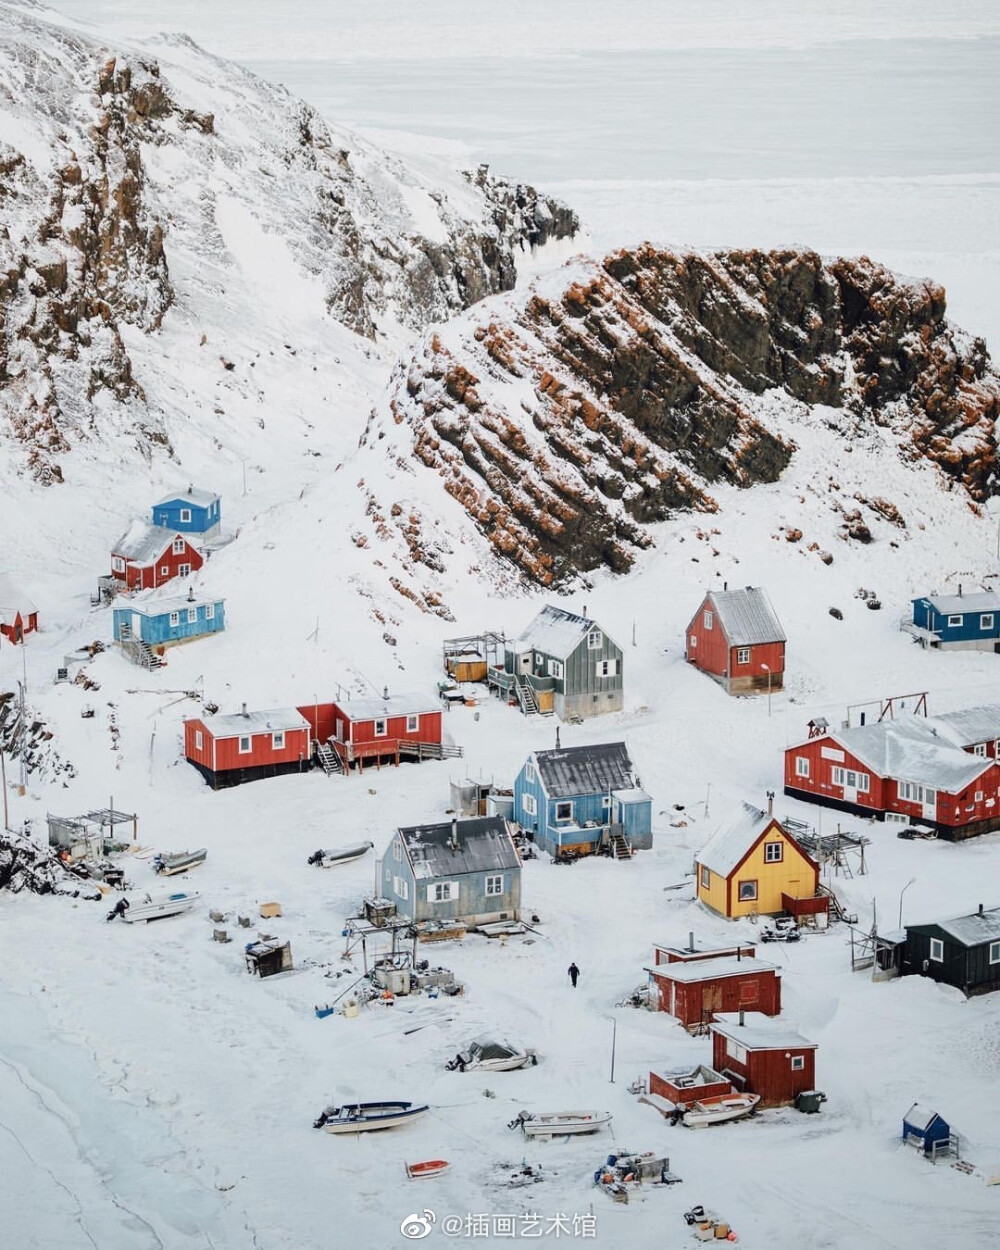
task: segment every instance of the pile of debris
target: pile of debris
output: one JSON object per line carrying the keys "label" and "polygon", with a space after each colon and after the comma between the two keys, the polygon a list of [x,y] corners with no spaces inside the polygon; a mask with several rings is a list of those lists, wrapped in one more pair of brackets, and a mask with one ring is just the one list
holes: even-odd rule
{"label": "pile of debris", "polygon": [[26,835],[12,831],[0,832],[0,889],[16,893],[25,889],[38,894],[54,894],[96,900],[101,898],[101,892],[91,881],[85,869],[67,864],[49,850],[38,848]]}

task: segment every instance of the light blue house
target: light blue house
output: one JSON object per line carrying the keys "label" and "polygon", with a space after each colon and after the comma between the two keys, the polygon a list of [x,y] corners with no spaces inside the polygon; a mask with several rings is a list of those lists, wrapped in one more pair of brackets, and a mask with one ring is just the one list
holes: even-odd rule
{"label": "light blue house", "polygon": [[651,797],[642,790],[624,742],[536,751],[527,758],[514,783],[514,820],[533,836],[537,845],[557,858],[599,853],[628,858],[635,849],[648,849],[652,847]]}
{"label": "light blue house", "polygon": [[206,539],[217,536],[221,523],[221,500],[218,494],[189,486],[186,491],[169,495],[152,506],[152,523],[157,526],[166,527],[184,534],[194,534]]}
{"label": "light blue house", "polygon": [[225,630],[225,600],[197,599],[192,595],[187,598],[162,599],[143,603],[136,603],[114,610],[114,638],[117,643],[138,643],[150,648],[162,648]]}
{"label": "light blue house", "polygon": [[521,897],[521,861],[504,818],[493,816],[397,829],[382,861],[382,895],[396,904],[397,913],[416,923],[428,921],[462,922],[470,926],[519,918]]}
{"label": "light blue house", "polygon": [[923,642],[935,648],[961,650],[1000,651],[1000,593],[988,592],[963,595],[960,587],[957,595],[931,595],[913,600],[913,622],[910,630]]}

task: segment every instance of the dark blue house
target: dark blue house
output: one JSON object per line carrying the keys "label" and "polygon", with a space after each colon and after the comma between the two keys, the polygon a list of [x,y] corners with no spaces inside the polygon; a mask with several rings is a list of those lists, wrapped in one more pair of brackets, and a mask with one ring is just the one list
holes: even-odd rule
{"label": "dark blue house", "polygon": [[920,1147],[925,1154],[947,1153],[951,1135],[950,1127],[937,1113],[915,1102],[903,1118],[902,1138],[906,1142]]}
{"label": "dark blue house", "polygon": [[912,600],[913,618],[911,631],[924,642],[935,648],[960,650],[1000,651],[1000,593],[986,592],[963,595],[960,587],[957,595],[932,595]]}
{"label": "dark blue house", "polygon": [[194,534],[204,538],[211,538],[217,535],[221,524],[221,500],[217,494],[190,486],[185,491],[169,495],[152,506],[152,523],[157,526],[166,527],[184,534]]}
{"label": "dark blue house", "polygon": [[532,835],[537,846],[558,858],[603,852],[626,858],[636,849],[649,849],[652,845],[651,818],[651,797],[642,790],[624,742],[534,751],[519,771],[514,786],[514,819]]}
{"label": "dark blue house", "polygon": [[225,600],[197,599],[192,596],[185,598],[162,599],[114,609],[114,638],[117,643],[138,642],[152,648],[161,648],[225,630]]}

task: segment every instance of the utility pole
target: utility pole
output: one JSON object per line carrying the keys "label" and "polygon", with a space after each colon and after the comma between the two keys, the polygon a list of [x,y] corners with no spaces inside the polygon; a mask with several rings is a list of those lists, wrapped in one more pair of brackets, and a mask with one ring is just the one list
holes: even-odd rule
{"label": "utility pole", "polygon": [[8,815],[8,800],[5,761],[5,757],[2,748],[0,748],[0,781],[2,781],[3,795],[3,803],[4,831],[10,831]]}

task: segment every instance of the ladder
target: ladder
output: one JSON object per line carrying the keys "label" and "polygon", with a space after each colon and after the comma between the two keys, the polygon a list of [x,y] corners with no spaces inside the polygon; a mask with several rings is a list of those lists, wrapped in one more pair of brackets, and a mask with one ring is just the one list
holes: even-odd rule
{"label": "ladder", "polygon": [[335,774],[343,775],[344,771],[343,764],[338,753],[331,748],[328,743],[316,741],[314,753],[318,763],[327,776]]}
{"label": "ladder", "polygon": [[521,706],[522,712],[527,715],[536,714],[539,712],[538,706],[534,696],[534,693],[528,683],[519,679],[517,683],[518,698]]}

